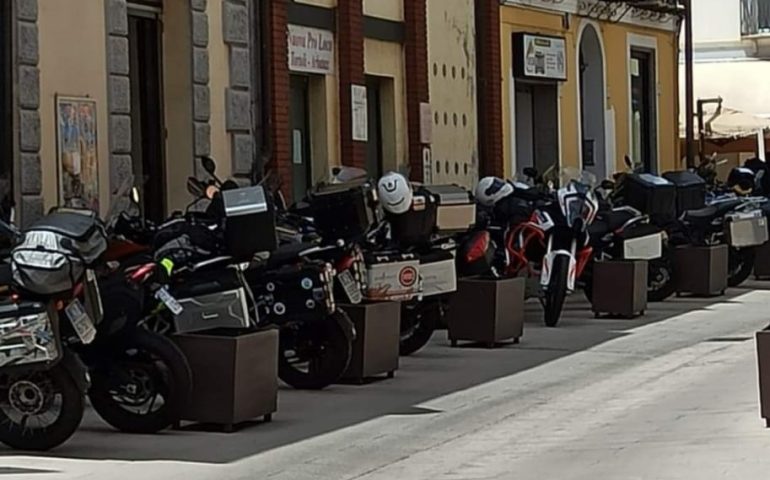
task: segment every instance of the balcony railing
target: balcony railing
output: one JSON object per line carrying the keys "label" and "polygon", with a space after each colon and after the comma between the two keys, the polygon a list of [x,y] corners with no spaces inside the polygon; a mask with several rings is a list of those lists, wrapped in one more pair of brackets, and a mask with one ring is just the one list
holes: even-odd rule
{"label": "balcony railing", "polygon": [[741,0],[741,31],[743,36],[764,35],[770,35],[770,0]]}

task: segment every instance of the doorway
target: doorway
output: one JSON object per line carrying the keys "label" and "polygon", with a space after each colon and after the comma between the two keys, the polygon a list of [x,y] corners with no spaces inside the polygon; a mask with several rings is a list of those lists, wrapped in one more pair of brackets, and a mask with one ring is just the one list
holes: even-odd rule
{"label": "doorway", "polygon": [[655,51],[644,49],[632,49],[630,62],[631,90],[631,153],[633,161],[637,164],[641,164],[646,172],[657,173],[657,121],[655,80],[656,76],[655,65]]}
{"label": "doorway", "polygon": [[160,9],[147,7],[133,8],[129,5],[129,45],[131,112],[133,171],[141,191],[143,212],[147,219],[159,222],[165,218],[166,206],[165,184],[164,131],[162,87],[161,29]]}
{"label": "doorway", "polygon": [[558,106],[558,86],[554,83],[534,83],[517,81],[515,101],[516,159],[517,172],[523,175],[523,170],[528,167],[535,167],[541,174],[554,165],[559,166],[559,129]]}
{"label": "doorway", "polygon": [[591,25],[587,25],[583,31],[580,43],[579,62],[580,112],[582,167],[595,175],[599,181],[608,177],[606,152],[605,127],[604,61],[600,42],[596,29]]}
{"label": "doorway", "polygon": [[292,75],[290,79],[290,114],[289,122],[292,165],[292,192],[294,201],[298,201],[304,198],[312,183],[312,173],[310,144],[309,95],[309,77],[300,75]]}
{"label": "doorway", "polygon": [[383,172],[383,145],[382,122],[382,99],[381,82],[379,77],[367,76],[366,80],[367,94],[367,116],[368,136],[366,154],[366,169],[370,177],[378,178],[382,176]]}

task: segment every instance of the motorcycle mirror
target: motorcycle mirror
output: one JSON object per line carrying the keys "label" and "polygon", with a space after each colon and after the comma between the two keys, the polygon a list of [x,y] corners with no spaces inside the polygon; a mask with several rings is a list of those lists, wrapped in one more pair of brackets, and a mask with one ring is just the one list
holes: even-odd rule
{"label": "motorcycle mirror", "polygon": [[190,194],[197,198],[203,196],[205,188],[197,178],[193,177],[188,177],[187,182],[187,189]]}
{"label": "motorcycle mirror", "polygon": [[523,171],[524,175],[525,175],[530,178],[537,178],[538,174],[538,172],[536,168],[530,167],[525,167]]}
{"label": "motorcycle mirror", "polygon": [[134,203],[138,205],[140,201],[140,196],[139,191],[136,187],[132,187],[131,194],[131,198]]}
{"label": "motorcycle mirror", "polygon": [[211,175],[215,177],[216,167],[216,163],[211,157],[205,156],[201,158],[201,163],[205,171]]}

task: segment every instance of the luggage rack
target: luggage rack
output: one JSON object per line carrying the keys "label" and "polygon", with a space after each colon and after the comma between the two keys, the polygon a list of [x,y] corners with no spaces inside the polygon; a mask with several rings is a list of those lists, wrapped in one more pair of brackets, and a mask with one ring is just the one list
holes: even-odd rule
{"label": "luggage rack", "polygon": [[638,19],[650,21],[666,22],[670,20],[672,16],[678,16],[683,15],[685,9],[682,0],[579,0],[579,14],[593,18],[617,23],[629,14]]}

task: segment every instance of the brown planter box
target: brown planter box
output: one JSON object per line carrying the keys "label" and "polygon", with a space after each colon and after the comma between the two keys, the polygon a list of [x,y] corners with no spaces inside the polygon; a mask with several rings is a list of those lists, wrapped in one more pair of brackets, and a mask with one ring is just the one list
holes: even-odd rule
{"label": "brown planter box", "polygon": [[770,278],[770,242],[767,242],[762,245],[755,248],[754,274],[757,279],[765,279]]}
{"label": "brown planter box", "polygon": [[760,405],[761,417],[765,419],[767,428],[770,428],[770,330],[757,331],[756,338],[758,369],[759,388],[760,398]]}
{"label": "brown planter box", "polygon": [[175,336],[174,340],[187,357],[193,374],[193,391],[189,401],[181,416],[182,420],[221,425],[225,431],[232,431],[234,425],[260,417],[269,422],[277,408],[278,376],[278,331],[272,329],[239,335],[188,334]]}
{"label": "brown planter box", "polygon": [[626,317],[632,317],[638,315],[643,315],[647,307],[647,292],[648,270],[647,261],[641,260],[634,261],[599,261],[594,264],[593,277],[593,303],[592,308],[597,317],[602,313]]}
{"label": "brown planter box", "polygon": [[525,290],[525,278],[511,278],[509,279],[462,279],[458,281],[458,289],[451,299],[447,314],[448,324],[448,337],[453,347],[460,341],[480,342],[491,348],[505,340],[513,340],[516,344],[523,334]]}
{"label": "brown planter box", "polygon": [[728,249],[727,245],[701,247],[687,246],[675,248],[675,272],[677,287],[677,295],[679,296],[683,293],[688,293],[698,296],[709,296],[722,295],[727,288],[728,266]]}
{"label": "brown planter box", "polygon": [[355,327],[356,333],[351,360],[343,379],[350,380],[360,383],[365,379],[385,374],[391,379],[399,366],[400,321],[401,311],[401,302],[375,302],[355,305],[339,305],[350,317]]}

